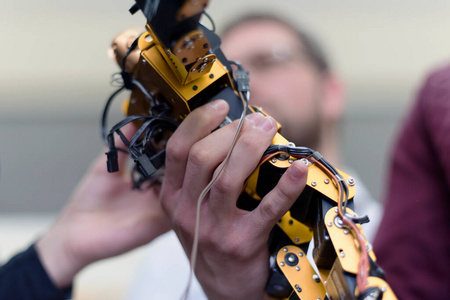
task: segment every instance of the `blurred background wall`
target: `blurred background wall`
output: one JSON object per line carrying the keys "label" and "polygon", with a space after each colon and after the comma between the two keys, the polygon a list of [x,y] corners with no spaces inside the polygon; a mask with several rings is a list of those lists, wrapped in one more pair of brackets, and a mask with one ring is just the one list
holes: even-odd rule
{"label": "blurred background wall", "polygon": [[[132,27],[143,28],[145,21],[140,12],[133,17],[127,12],[133,1],[114,0],[78,1],[51,0],[31,1],[0,0],[0,259],[4,259],[21,247],[30,243],[35,236],[48,225],[63,205],[93,158],[101,152],[100,127],[100,115],[106,99],[114,89],[110,84],[110,76],[119,69],[108,59],[106,53],[113,37],[123,30]],[[231,18],[252,10],[269,10],[280,14],[317,34],[331,57],[333,64],[347,86],[348,98],[348,109],[343,127],[342,148],[346,161],[354,168],[376,198],[382,199],[385,183],[386,165],[390,144],[399,123],[426,72],[450,58],[450,0],[371,1],[347,0],[336,1],[264,0],[216,0],[211,2],[208,11],[215,21],[218,31]],[[123,289],[131,274],[136,255],[122,265],[128,266],[117,279],[116,289]],[[85,285],[102,290],[102,285],[91,278],[107,278],[110,287],[113,272],[107,271],[109,277],[99,271],[97,275],[86,275]],[[100,298],[121,299],[121,293],[114,292],[105,297],[104,288]],[[113,115],[118,120],[120,115],[118,104]]]}

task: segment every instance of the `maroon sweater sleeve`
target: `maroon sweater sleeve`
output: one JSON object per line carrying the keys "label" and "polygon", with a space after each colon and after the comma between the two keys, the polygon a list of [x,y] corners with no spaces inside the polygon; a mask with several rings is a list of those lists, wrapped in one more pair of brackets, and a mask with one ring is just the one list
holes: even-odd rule
{"label": "maroon sweater sleeve", "polygon": [[450,299],[450,66],[430,74],[420,91],[410,113],[404,122],[393,150],[384,216],[374,242],[374,247],[379,263],[386,273],[386,278],[399,299]]}

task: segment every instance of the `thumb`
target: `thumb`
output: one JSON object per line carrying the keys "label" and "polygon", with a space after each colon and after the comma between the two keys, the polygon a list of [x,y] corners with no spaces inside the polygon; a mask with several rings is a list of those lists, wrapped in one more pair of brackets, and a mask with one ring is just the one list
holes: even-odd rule
{"label": "thumb", "polygon": [[278,183],[273,190],[272,190],[263,198],[258,206],[252,213],[253,222],[250,224],[255,224],[260,233],[264,234],[269,232],[280,218],[288,211],[304,189],[306,184],[308,170],[306,165],[299,160],[296,160],[286,171],[280,179]]}

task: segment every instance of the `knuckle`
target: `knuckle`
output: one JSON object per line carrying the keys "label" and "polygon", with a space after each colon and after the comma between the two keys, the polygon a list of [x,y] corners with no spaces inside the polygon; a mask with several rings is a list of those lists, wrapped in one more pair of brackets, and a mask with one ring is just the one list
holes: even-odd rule
{"label": "knuckle", "polygon": [[278,219],[278,213],[279,215],[278,207],[277,203],[273,201],[264,203],[264,201],[259,205],[261,206],[260,209],[261,218],[266,222],[270,222],[274,220]]}
{"label": "knuckle", "polygon": [[[241,259],[245,254],[245,247],[243,247],[243,243],[239,241],[241,240],[235,236],[237,235],[231,235],[229,234],[224,237],[223,235],[212,235],[207,246],[211,247],[218,256],[228,260],[230,259],[235,260]],[[227,239],[227,237],[234,237],[232,238]]]}
{"label": "knuckle", "polygon": [[178,161],[182,159],[186,155],[187,151],[182,143],[176,139],[172,138],[168,140],[166,147],[166,159],[170,161]]}
{"label": "knuckle", "polygon": [[177,210],[175,214],[173,215],[171,219],[172,225],[174,227],[175,231],[181,234],[186,237],[190,237],[192,236],[194,224],[192,222],[191,218],[186,218],[186,213],[180,210]]}
{"label": "knuckle", "polygon": [[245,253],[245,252],[241,243],[235,240],[227,243],[222,243],[220,251],[220,253],[228,258],[232,259],[233,260],[237,260],[241,258]]}
{"label": "knuckle", "polygon": [[206,147],[204,147],[198,143],[197,143],[190,149],[189,156],[189,162],[194,165],[199,166],[205,165],[206,164],[211,161],[211,151]]}
{"label": "knuckle", "polygon": [[243,147],[249,151],[249,153],[252,153],[260,147],[261,147],[261,142],[255,143],[254,136],[250,134],[250,135],[245,137],[245,138],[240,139],[239,143],[240,142],[241,143]]}
{"label": "knuckle", "polygon": [[217,180],[214,185],[214,188],[218,193],[223,194],[228,193],[231,191],[235,191],[240,185],[236,179],[228,173],[225,168]]}

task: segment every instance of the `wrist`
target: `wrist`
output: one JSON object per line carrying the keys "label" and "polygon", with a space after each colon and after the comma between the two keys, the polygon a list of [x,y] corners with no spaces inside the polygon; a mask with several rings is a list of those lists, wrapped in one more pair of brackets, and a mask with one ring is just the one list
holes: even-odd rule
{"label": "wrist", "polygon": [[36,243],[36,250],[43,266],[50,278],[57,288],[64,289],[72,285],[75,275],[83,268],[87,265],[76,259],[71,251],[66,238],[66,235],[60,234],[56,231],[52,229],[39,239]]}
{"label": "wrist", "polygon": [[[217,274],[217,277],[213,276],[209,272],[209,279],[204,278],[199,279],[203,288],[209,299],[222,300],[271,300],[265,292],[264,289],[269,268],[265,269],[258,268],[258,266],[253,266],[249,262],[245,269],[238,268],[232,271],[227,270],[225,266],[218,268],[226,271],[221,274]],[[244,262],[238,265],[246,265]]]}

